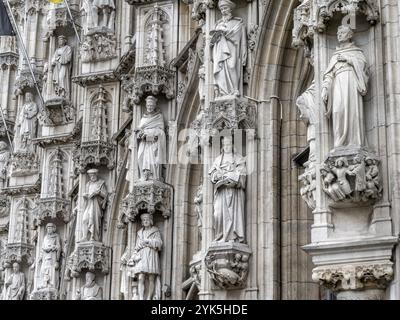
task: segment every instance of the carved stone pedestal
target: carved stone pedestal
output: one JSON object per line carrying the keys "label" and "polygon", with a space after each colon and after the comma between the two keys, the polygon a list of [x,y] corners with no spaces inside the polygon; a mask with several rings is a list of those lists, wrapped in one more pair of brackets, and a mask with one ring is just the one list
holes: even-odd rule
{"label": "carved stone pedestal", "polygon": [[323,183],[323,189],[331,200],[330,207],[341,207],[357,204],[371,205],[378,201],[382,195],[382,186],[379,165],[379,159],[372,153],[366,149],[362,148],[337,148],[330,153],[324,163],[320,170]]}
{"label": "carved stone pedestal", "polygon": [[75,110],[70,102],[63,98],[53,98],[55,99],[50,99],[45,102],[44,109],[44,113],[42,116],[43,125],[52,126],[64,125],[73,122],[75,114]]}
{"label": "carved stone pedestal", "polygon": [[248,245],[235,242],[213,242],[208,249],[205,259],[205,264],[208,272],[216,287],[216,288],[225,290],[240,289],[244,288],[246,286],[246,282],[249,269],[249,259],[252,252]]}
{"label": "carved stone pedestal", "polygon": [[68,267],[71,271],[71,275],[74,277],[79,277],[79,275],[84,269],[93,272],[97,270],[101,271],[104,274],[108,274],[110,266],[110,248],[105,246],[101,242],[91,241],[86,242],[78,242],[75,250],[72,254],[68,259]]}
{"label": "carved stone pedestal", "polygon": [[100,28],[95,28],[90,30],[84,37],[80,50],[82,62],[86,63],[91,62],[103,61],[115,58],[117,57],[116,51],[117,41],[116,37],[113,31],[107,28],[104,27]]}
{"label": "carved stone pedestal", "polygon": [[57,300],[58,298],[57,290],[53,288],[42,288],[44,289],[40,289],[33,292],[32,293],[30,297],[31,300]]}
{"label": "carved stone pedestal", "polygon": [[155,180],[150,180],[146,181],[141,181],[134,183],[132,191],[122,202],[122,215],[119,219],[121,223],[127,223],[129,219],[133,223],[141,212],[154,213],[157,211],[161,213],[165,218],[169,218],[171,216],[172,208],[172,201],[173,191],[170,186],[162,182]]}
{"label": "carved stone pedestal", "polygon": [[38,173],[38,164],[35,153],[32,152],[18,151],[12,155],[11,160],[11,176],[16,177],[22,176],[31,175]]}
{"label": "carved stone pedestal", "polygon": [[222,97],[224,98],[219,98],[210,103],[210,108],[206,112],[206,125],[208,129],[220,130],[227,129],[251,129],[255,128],[256,114],[256,103],[246,98],[228,97]]}

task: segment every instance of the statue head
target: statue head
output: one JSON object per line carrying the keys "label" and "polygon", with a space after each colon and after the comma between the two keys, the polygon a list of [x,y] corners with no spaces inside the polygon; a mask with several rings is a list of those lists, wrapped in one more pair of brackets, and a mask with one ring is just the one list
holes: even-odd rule
{"label": "statue head", "polygon": [[337,35],[339,43],[343,43],[348,41],[351,40],[354,34],[354,31],[347,25],[341,25],[338,29],[338,31]]}
{"label": "statue head", "polygon": [[361,163],[362,161],[362,160],[361,156],[358,155],[354,157],[354,162],[357,163]]}
{"label": "statue head", "polygon": [[232,10],[236,7],[236,4],[233,2],[229,0],[220,0],[218,3],[218,7],[220,10],[223,16],[228,16],[232,14]]}
{"label": "statue head", "polygon": [[87,285],[88,285],[92,284],[95,279],[95,274],[92,272],[88,271],[85,276],[86,284]]}
{"label": "statue head", "polygon": [[147,113],[152,113],[156,110],[157,104],[157,99],[153,96],[148,96],[146,99],[146,109]]}
{"label": "statue head", "polygon": [[13,269],[14,273],[16,273],[20,271],[20,267],[19,263],[15,262],[13,264]]}
{"label": "statue head", "polygon": [[374,163],[375,165],[375,160],[370,157],[368,157],[365,159],[365,163],[369,166],[373,165]]}
{"label": "statue head", "polygon": [[67,43],[67,39],[64,35],[60,35],[58,38],[58,46],[61,47],[65,46]]}
{"label": "statue head", "polygon": [[148,213],[145,213],[141,215],[141,220],[143,227],[147,228],[148,227],[153,226],[153,217],[152,215]]}
{"label": "statue head", "polygon": [[0,141],[0,151],[6,150],[8,147],[7,143],[3,142],[5,141]]}
{"label": "statue head", "polygon": [[222,142],[222,148],[224,153],[233,153],[233,141],[231,136],[224,136]]}
{"label": "statue head", "polygon": [[87,173],[89,177],[90,181],[94,182],[97,181],[98,169],[91,169],[87,171]]}
{"label": "statue head", "polygon": [[346,167],[348,166],[348,162],[346,158],[342,157],[338,158],[335,162],[335,167],[341,168],[342,167]]}
{"label": "statue head", "polygon": [[46,226],[46,230],[49,235],[50,233],[50,235],[55,233],[56,229],[56,225],[53,223],[48,223]]}

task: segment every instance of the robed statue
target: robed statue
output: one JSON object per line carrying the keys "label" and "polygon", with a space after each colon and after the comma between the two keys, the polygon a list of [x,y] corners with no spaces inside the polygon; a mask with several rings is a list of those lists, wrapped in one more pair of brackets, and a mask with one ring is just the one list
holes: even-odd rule
{"label": "robed statue", "polygon": [[63,98],[70,99],[70,90],[71,70],[72,48],[67,44],[67,40],[65,36],[62,35],[58,37],[58,47],[55,52],[52,58],[51,63],[53,74],[52,80],[53,82],[53,87],[55,95]]}
{"label": "robed statue", "polygon": [[166,139],[164,119],[161,111],[156,109],[157,99],[150,95],[146,100],[146,112],[140,121],[139,127],[136,131],[136,141],[138,145],[138,158],[139,178],[142,180],[147,180],[152,179],[157,180],[161,180],[162,168],[162,164],[166,164]]}
{"label": "robed statue", "polygon": [[85,284],[78,290],[76,295],[75,300],[102,300],[103,298],[103,292],[101,287],[97,284],[95,280],[96,278],[95,274],[91,272],[87,272],[85,276]]}
{"label": "robed statue", "polygon": [[38,289],[47,288],[58,288],[58,284],[60,263],[61,245],[60,236],[56,232],[56,226],[52,223],[48,223],[46,226],[47,233],[44,238],[39,259],[40,268],[39,271],[39,282]]}
{"label": "robed statue", "polygon": [[222,154],[216,158],[209,173],[211,181],[214,185],[214,226],[215,234],[214,241],[223,242],[244,242],[245,238],[245,196],[246,170],[246,165],[245,158],[235,151],[231,137],[224,137]]}
{"label": "robed statue", "polygon": [[25,292],[25,277],[24,273],[20,271],[20,267],[18,263],[16,261],[13,265],[13,270],[9,277],[6,280],[4,286],[4,300],[23,300],[23,299]]}
{"label": "robed statue", "polygon": [[17,121],[17,127],[18,139],[16,139],[16,151],[32,151],[32,139],[36,138],[37,132],[38,119],[37,118],[39,111],[37,104],[34,102],[32,93],[28,92],[26,94],[26,100],[19,113]]}
{"label": "robed statue", "polygon": [[325,73],[322,91],[322,98],[327,107],[327,116],[332,118],[332,123],[334,143],[334,148],[350,146],[361,147],[366,145],[364,117],[364,108],[363,97],[367,94],[369,77],[367,61],[363,51],[352,42],[353,32],[349,26],[340,26],[338,30],[338,35],[339,46],[333,56]]}
{"label": "robed statue", "polygon": [[214,30],[211,31],[211,46],[213,47],[212,56],[214,65],[213,70],[215,94],[216,97],[229,96],[241,96],[243,93],[243,69],[247,62],[247,37],[246,28],[242,19],[238,17],[233,17],[232,10],[236,7],[235,3],[229,0],[220,0],[218,6],[222,14],[222,18],[217,23]]}
{"label": "robed statue", "polygon": [[91,169],[87,171],[88,177],[89,175],[89,180],[86,185],[86,193],[83,195],[86,200],[86,206],[83,213],[81,231],[82,232],[81,241],[100,241],[101,235],[101,224],[104,210],[105,210],[107,202],[107,195],[108,195],[105,183],[105,181],[97,178],[98,170],[96,169]]}

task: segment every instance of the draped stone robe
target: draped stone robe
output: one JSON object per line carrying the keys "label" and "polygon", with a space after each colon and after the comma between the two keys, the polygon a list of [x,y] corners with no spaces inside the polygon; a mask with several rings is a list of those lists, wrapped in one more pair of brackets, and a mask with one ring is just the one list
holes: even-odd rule
{"label": "draped stone robe", "polygon": [[[332,121],[334,141],[334,147],[355,146],[366,146],[363,103],[363,98],[367,93],[368,80],[369,80],[366,57],[360,48],[359,48],[352,43],[336,50],[326,71],[324,77],[324,87],[328,88],[328,96],[327,115],[332,117]],[[347,60],[347,62],[342,62],[338,61],[339,54]]]}
{"label": "draped stone robe", "polygon": [[82,223],[82,241],[90,240],[89,236],[89,232],[95,241],[100,241],[101,233],[101,222],[107,199],[107,192],[104,180],[99,179],[95,182],[89,181],[86,185],[87,194],[86,207],[83,214]]}
{"label": "draped stone robe", "polygon": [[[161,235],[158,228],[153,225],[150,229],[141,228],[137,233],[137,237],[134,252],[134,259],[136,263],[133,269],[133,274],[135,275],[143,273],[148,274],[160,275],[161,273],[160,266],[159,251],[161,251],[163,243],[162,240]],[[146,239],[151,244],[145,244]]]}
{"label": "draped stone robe", "polygon": [[17,150],[21,150],[28,151],[27,149],[30,147],[30,143],[32,139],[36,137],[37,127],[37,121],[38,107],[35,102],[27,102],[22,108],[18,118],[19,133],[19,137],[20,143],[16,147]]}
{"label": "draped stone robe", "polygon": [[160,180],[161,176],[161,165],[166,163],[166,143],[165,126],[163,116],[161,112],[156,112],[158,113],[147,115],[146,113],[141,120],[138,129],[143,131],[146,136],[146,139],[138,139],[138,158],[139,176],[142,177],[144,170],[148,170],[152,173],[153,179]]}
{"label": "draped stone robe", "polygon": [[218,21],[215,29],[212,33],[216,39],[213,49],[213,58],[214,66],[213,70],[214,78],[214,85],[218,87],[221,96],[240,94],[242,94],[242,89],[243,67],[247,61],[247,36],[245,27],[242,18],[234,17],[227,21],[223,19]]}
{"label": "draped stone robe", "polygon": [[55,67],[53,73],[53,83],[56,88],[64,90],[64,97],[68,99],[70,98],[70,83],[71,75],[70,64],[72,57],[72,48],[68,45],[66,45],[57,49],[54,54],[52,61],[52,63]]}
{"label": "draped stone robe", "polygon": [[6,281],[5,284],[5,295],[4,299],[7,300],[22,300],[25,292],[25,278],[24,273],[20,272],[16,273],[12,273]]}
{"label": "draped stone robe", "polygon": [[[209,173],[211,180],[215,185],[214,200],[214,223],[215,237],[214,241],[228,242],[229,241],[243,242],[245,235],[245,219],[244,215],[245,205],[245,198],[246,166],[245,159],[237,153],[228,154],[224,153],[217,157]],[[229,180],[235,183],[232,185],[227,185]]]}
{"label": "draped stone robe", "polygon": [[39,287],[42,288],[50,287],[53,288],[57,288],[58,284],[58,270],[56,270],[56,264],[58,264],[60,259],[61,247],[60,237],[57,233],[53,233],[53,234],[45,236],[42,247],[41,252],[41,260],[42,260],[39,277],[40,275]]}
{"label": "draped stone robe", "polygon": [[82,286],[80,300],[102,300],[103,298],[102,289],[94,280],[90,285],[86,285]]}

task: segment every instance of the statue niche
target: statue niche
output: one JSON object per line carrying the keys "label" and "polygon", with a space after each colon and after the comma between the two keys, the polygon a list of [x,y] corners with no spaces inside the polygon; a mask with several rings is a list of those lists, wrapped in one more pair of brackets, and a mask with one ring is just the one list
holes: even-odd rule
{"label": "statue niche", "polygon": [[13,265],[13,269],[11,274],[8,277],[5,282],[4,287],[4,293],[3,300],[23,300],[25,292],[25,277],[24,273],[20,271],[20,267],[19,263],[15,262]]}

